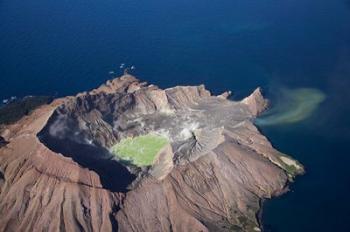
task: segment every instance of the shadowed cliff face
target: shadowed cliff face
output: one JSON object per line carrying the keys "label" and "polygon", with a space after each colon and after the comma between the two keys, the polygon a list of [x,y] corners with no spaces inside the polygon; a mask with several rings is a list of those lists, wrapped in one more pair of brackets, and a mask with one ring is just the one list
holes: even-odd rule
{"label": "shadowed cliff face", "polygon": [[4,147],[7,143],[4,138],[0,136],[0,149],[3,145]]}
{"label": "shadowed cliff face", "polygon": [[[110,81],[94,90],[55,101],[51,105],[40,108],[17,123],[6,128],[6,140],[11,142],[0,150],[0,168],[4,174],[4,179],[0,189],[0,217],[10,210],[8,202],[18,202],[5,217],[0,218],[0,229],[9,228],[17,231],[25,227],[39,231],[47,230],[47,218],[33,215],[55,215],[55,219],[50,224],[49,231],[66,230],[107,231],[117,230],[127,231],[260,231],[256,216],[260,208],[260,200],[281,194],[290,179],[303,172],[303,168],[298,162],[274,149],[266,138],[260,134],[251,121],[266,108],[267,102],[258,89],[248,97],[239,102],[227,100],[228,93],[213,97],[203,86],[180,86],[163,90],[155,86],[142,83],[130,75],[126,75]],[[154,132],[168,138],[170,145],[161,150],[152,166],[137,168],[125,163],[120,163],[109,151],[110,147],[125,137],[142,135]],[[13,217],[21,219],[14,223]]]}
{"label": "shadowed cliff face", "polygon": [[69,139],[58,139],[45,134],[45,132],[41,132],[38,136],[42,138],[41,141],[49,148],[53,151],[61,154],[72,159],[83,167],[93,171],[99,175],[103,188],[107,189],[113,192],[127,192],[127,187],[136,177],[131,173],[122,165],[115,160],[111,159],[109,151],[102,147],[97,146],[88,144],[84,144],[78,143]]}

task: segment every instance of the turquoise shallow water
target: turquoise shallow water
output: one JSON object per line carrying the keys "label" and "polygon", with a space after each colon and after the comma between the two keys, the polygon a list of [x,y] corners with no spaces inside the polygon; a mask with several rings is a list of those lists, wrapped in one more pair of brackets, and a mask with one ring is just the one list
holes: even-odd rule
{"label": "turquoise shallow water", "polygon": [[67,1],[39,0],[35,1],[3,0],[0,5],[0,99],[7,98],[14,95],[18,96],[46,94],[62,96],[95,87],[111,77],[107,72],[114,70],[120,74],[119,63],[136,66],[134,73],[140,78],[163,87],[181,84],[204,84],[216,94],[228,89],[232,90],[237,100],[261,85],[276,106],[279,98],[275,93],[282,88],[316,88],[325,93],[326,98],[309,118],[292,124],[261,126],[261,130],[269,137],[278,149],[295,157],[306,166],[307,173],[291,185],[291,192],[277,199],[267,202],[264,208],[263,218],[266,230],[276,231],[345,231],[349,214],[350,202],[347,198],[350,189],[350,171],[348,167],[350,160],[348,145],[350,141],[349,99],[350,75],[350,2],[345,0],[288,0],[284,1],[270,0],[265,1],[251,0],[224,0],[220,1],[176,0],[162,1],[158,0],[140,1],[113,0],[99,1],[85,0]]}

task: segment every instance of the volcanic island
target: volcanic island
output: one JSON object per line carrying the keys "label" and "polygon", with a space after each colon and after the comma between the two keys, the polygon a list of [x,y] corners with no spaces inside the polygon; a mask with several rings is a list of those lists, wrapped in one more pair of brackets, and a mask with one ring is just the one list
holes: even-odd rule
{"label": "volcanic island", "polygon": [[140,81],[132,75],[126,74],[87,92],[56,99],[49,103],[40,105],[17,121],[0,125],[0,231],[161,231],[262,231],[259,216],[263,200],[280,195],[288,189],[288,185],[296,176],[304,172],[303,166],[291,157],[276,150],[254,125],[254,119],[269,106],[259,87],[249,96],[240,101],[229,100],[230,91],[214,97],[204,86],[180,86],[164,89]]}

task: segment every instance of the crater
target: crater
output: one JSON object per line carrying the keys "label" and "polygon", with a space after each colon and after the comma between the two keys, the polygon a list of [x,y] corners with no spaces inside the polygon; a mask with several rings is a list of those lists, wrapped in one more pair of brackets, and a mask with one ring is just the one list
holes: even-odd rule
{"label": "crater", "polygon": [[202,87],[177,87],[163,90],[151,85],[145,86],[129,75],[112,81],[94,90],[69,98],[55,110],[46,125],[38,135],[39,139],[49,148],[55,152],[71,158],[82,166],[96,172],[100,177],[103,187],[114,192],[128,192],[128,186],[135,186],[136,174],[141,176],[144,171],[160,180],[166,176],[172,169],[174,165],[183,165],[196,160],[212,150],[224,141],[224,126],[234,128],[244,121],[251,117],[251,112],[247,106],[238,102],[230,102],[221,97],[212,96]]}
{"label": "crater", "polygon": [[136,179],[136,175],[130,172],[126,166],[118,162],[115,157],[109,150],[110,144],[115,144],[119,139],[118,131],[115,124],[116,120],[119,116],[120,107],[129,102],[118,95],[109,95],[101,94],[96,96],[88,95],[81,96],[70,100],[56,109],[44,128],[38,134],[39,140],[54,152],[59,153],[66,157],[70,157],[76,162],[83,167],[96,172],[99,176],[103,187],[113,192],[127,192],[130,184]]}

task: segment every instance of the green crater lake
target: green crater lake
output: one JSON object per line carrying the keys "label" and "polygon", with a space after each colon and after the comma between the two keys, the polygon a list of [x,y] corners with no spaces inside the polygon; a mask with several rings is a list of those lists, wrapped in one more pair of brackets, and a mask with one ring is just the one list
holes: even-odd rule
{"label": "green crater lake", "polygon": [[152,165],[157,155],[161,149],[169,143],[168,139],[162,136],[154,134],[146,134],[148,135],[143,135],[135,137],[131,137],[125,138],[111,148],[113,154],[119,158],[120,160],[130,162],[135,165],[140,167],[144,166],[148,166]]}

